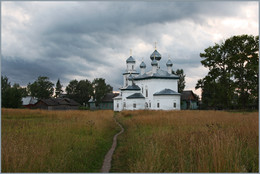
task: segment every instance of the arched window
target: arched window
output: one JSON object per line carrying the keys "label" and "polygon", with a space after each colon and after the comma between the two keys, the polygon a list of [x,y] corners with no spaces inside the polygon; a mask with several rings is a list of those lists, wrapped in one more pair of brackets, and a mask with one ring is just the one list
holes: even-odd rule
{"label": "arched window", "polygon": [[136,103],[133,103],[133,108],[136,108]]}
{"label": "arched window", "polygon": [[151,108],[151,101],[149,101],[149,108]]}
{"label": "arched window", "polygon": [[132,70],[134,70],[134,65],[132,65]]}
{"label": "arched window", "polygon": [[176,102],[174,102],[173,105],[174,108],[176,108]]}
{"label": "arched window", "polygon": [[160,103],[158,101],[157,106],[157,108],[160,108]]}

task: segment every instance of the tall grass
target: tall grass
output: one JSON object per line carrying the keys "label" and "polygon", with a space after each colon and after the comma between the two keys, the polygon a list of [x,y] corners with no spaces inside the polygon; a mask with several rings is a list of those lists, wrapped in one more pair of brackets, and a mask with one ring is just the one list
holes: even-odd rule
{"label": "tall grass", "polygon": [[2,109],[2,157],[1,155],[2,172],[98,172],[101,168],[104,157],[111,145],[113,136],[118,130],[117,126],[113,120],[113,111],[97,111],[93,112],[89,111],[51,111],[19,109]]}
{"label": "tall grass", "polygon": [[125,133],[119,137],[119,145],[113,158],[112,169],[113,172],[259,172],[258,159],[259,150],[258,137],[258,113],[233,113],[218,111],[131,111],[125,111],[118,114],[118,118],[126,129]]}

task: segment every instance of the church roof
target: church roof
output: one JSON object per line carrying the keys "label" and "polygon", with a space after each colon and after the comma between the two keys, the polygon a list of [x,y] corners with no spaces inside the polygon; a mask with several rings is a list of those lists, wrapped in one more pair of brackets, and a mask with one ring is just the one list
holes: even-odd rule
{"label": "church roof", "polygon": [[161,54],[156,50],[153,50],[155,51],[151,54],[150,59],[153,60],[154,60],[154,57],[158,62],[161,58]]}
{"label": "church roof", "polygon": [[132,80],[133,78],[133,77],[131,73],[128,77],[129,80]]}
{"label": "church roof", "polygon": [[130,99],[136,99],[141,98],[139,99],[144,98],[146,98],[140,93],[135,93],[125,98]]}
{"label": "church roof", "polygon": [[140,87],[135,84],[131,85],[126,86],[128,87],[122,88],[120,89],[122,90],[141,90]]}
{"label": "church roof", "polygon": [[170,89],[165,88],[165,89],[162,90],[153,94],[154,96],[159,95],[179,95],[181,94],[177,92]]}
{"label": "church roof", "polygon": [[131,56],[125,61],[128,63],[135,63],[135,59]]}
{"label": "church roof", "polygon": [[156,73],[153,73],[152,71],[144,73],[143,75],[139,75],[135,77],[134,76],[134,80],[152,79],[179,79],[179,76],[174,74],[170,74],[166,71],[159,69],[158,69]]}
{"label": "church roof", "polygon": [[130,72],[127,70],[126,69],[124,73],[123,71],[123,75],[128,74],[139,74],[139,73],[135,71],[135,70]]}

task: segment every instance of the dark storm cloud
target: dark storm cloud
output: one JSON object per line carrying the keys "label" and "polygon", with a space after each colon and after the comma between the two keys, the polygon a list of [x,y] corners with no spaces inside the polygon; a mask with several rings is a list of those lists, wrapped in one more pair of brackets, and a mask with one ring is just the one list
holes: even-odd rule
{"label": "dark storm cloud", "polygon": [[[66,84],[71,78],[79,76],[88,78],[91,80],[95,77],[100,77],[107,78],[107,82],[113,85],[115,90],[122,84],[122,78],[121,73],[124,69],[129,48],[137,44],[141,41],[152,44],[155,40],[160,41],[162,35],[165,30],[165,25],[182,21],[191,21],[197,25],[208,26],[207,19],[211,17],[218,17],[218,18],[230,16],[234,17],[238,16],[242,8],[248,2],[140,2],[31,2],[4,2],[3,10],[8,10],[7,14],[2,16],[3,33],[5,34],[2,39],[2,74],[7,75],[11,80],[24,85],[37,78],[38,75],[45,75],[55,82],[60,77]],[[174,61],[177,66],[182,66],[183,69],[200,65],[199,53],[195,54],[193,49],[189,54],[187,48],[179,46],[178,53],[185,52],[185,58],[177,57]],[[140,57],[147,56],[148,58],[153,49],[141,55],[137,55],[140,62]],[[196,40],[196,37],[192,38],[192,29],[186,33],[192,40]],[[166,62],[167,58],[161,61],[163,65]],[[147,57],[147,63],[150,63]]]}

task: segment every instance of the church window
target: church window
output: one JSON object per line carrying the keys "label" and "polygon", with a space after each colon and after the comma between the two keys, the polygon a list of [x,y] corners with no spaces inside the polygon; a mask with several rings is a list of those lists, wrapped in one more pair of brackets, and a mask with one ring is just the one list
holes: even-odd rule
{"label": "church window", "polygon": [[146,97],[148,97],[148,89],[146,89]]}
{"label": "church window", "polygon": [[125,108],[126,107],[126,103],[124,101],[123,107]]}
{"label": "church window", "polygon": [[136,103],[133,103],[133,108],[136,108]]}
{"label": "church window", "polygon": [[151,102],[149,102],[149,108],[151,108]]}
{"label": "church window", "polygon": [[146,101],[145,106],[145,108],[148,108],[148,103]]}
{"label": "church window", "polygon": [[132,70],[134,70],[134,65],[132,65]]}
{"label": "church window", "polygon": [[176,103],[174,101],[173,106],[175,109],[176,107]]}
{"label": "church window", "polygon": [[119,103],[117,103],[117,108],[119,108]]}
{"label": "church window", "polygon": [[142,94],[143,92],[143,86],[142,88]]}
{"label": "church window", "polygon": [[157,103],[157,108],[161,107],[160,106],[160,103]]}

